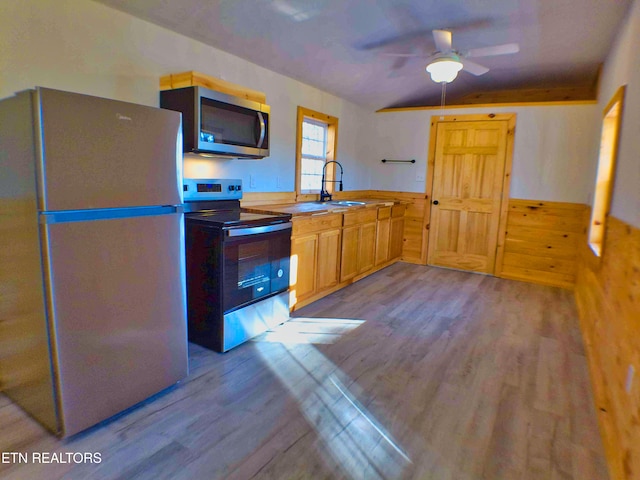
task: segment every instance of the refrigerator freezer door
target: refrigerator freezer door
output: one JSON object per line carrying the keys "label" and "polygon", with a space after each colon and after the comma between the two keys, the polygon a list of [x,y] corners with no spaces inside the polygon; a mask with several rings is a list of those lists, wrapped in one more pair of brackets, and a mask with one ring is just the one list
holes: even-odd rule
{"label": "refrigerator freezer door", "polygon": [[176,214],[50,224],[43,225],[48,246],[46,256],[51,309],[48,316],[52,322],[57,353],[54,362],[57,366],[61,412],[64,436],[75,434],[141,401],[175,383],[187,375],[188,365],[184,273],[183,214]]}
{"label": "refrigerator freezer door", "polygon": [[182,203],[181,169],[182,165],[181,118],[179,113],[161,109],[79,94],[40,88],[35,92],[39,102],[41,157],[41,165],[39,171],[40,209],[50,211],[129,207],[133,206],[174,205]]}

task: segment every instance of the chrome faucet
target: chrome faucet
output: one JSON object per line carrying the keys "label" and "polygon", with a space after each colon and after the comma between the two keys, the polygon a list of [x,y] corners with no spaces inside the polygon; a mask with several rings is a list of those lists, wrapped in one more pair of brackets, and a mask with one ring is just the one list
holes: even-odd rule
{"label": "chrome faucet", "polygon": [[[322,173],[322,180],[320,196],[320,202],[328,201],[332,201],[332,196],[326,189],[326,182],[339,183],[339,191],[343,191],[343,184],[342,180],[343,174],[343,167],[338,161],[332,160],[325,163]],[[340,180],[327,180],[325,175],[327,166],[332,163],[337,164],[340,168]]]}

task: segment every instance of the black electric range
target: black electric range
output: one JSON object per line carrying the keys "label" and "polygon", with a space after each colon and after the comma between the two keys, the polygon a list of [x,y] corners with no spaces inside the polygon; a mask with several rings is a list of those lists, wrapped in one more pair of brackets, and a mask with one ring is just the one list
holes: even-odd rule
{"label": "black electric range", "polygon": [[289,319],[289,302],[288,298],[291,226],[291,216],[287,214],[267,214],[247,212],[241,209],[242,185],[241,180],[197,179],[184,179],[187,292],[189,340],[217,351],[223,352]]}

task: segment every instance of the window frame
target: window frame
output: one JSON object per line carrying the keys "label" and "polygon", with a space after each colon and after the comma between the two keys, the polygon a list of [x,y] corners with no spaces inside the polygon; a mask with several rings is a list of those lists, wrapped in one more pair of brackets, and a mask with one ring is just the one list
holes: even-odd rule
{"label": "window frame", "polygon": [[597,169],[595,181],[594,192],[587,238],[588,245],[593,254],[598,258],[602,258],[604,253],[607,221],[610,211],[613,194],[619,145],[624,107],[624,102],[626,86],[622,85],[615,93],[603,111],[601,135]]}
{"label": "window frame", "polygon": [[[303,123],[306,118],[323,123],[327,125],[327,136],[326,143],[327,147],[326,158],[326,162],[336,160],[337,154],[338,124],[338,118],[300,106],[298,106],[297,111],[296,157],[296,200],[301,201],[318,200],[320,191],[302,191],[301,186],[302,162],[302,137]],[[335,163],[327,166],[326,175],[326,180],[334,180],[335,176]],[[328,181],[326,185],[328,193],[334,193],[334,183]]]}

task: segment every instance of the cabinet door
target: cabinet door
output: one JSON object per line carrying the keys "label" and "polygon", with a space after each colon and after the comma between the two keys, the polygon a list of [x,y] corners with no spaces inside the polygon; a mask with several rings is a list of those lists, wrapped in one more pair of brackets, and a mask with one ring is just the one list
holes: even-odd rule
{"label": "cabinet door", "polygon": [[399,217],[397,218],[392,218],[391,221],[390,231],[390,236],[389,255],[390,259],[394,259],[400,257],[402,254],[403,245],[404,223],[404,217]]}
{"label": "cabinet door", "polygon": [[358,249],[360,229],[360,225],[353,225],[355,226],[344,227],[342,231],[341,265],[340,281],[344,281],[356,276],[358,272]]}
{"label": "cabinet door", "polygon": [[292,238],[290,287],[294,304],[314,294],[316,290],[316,270],[317,252],[318,234],[311,234]]}
{"label": "cabinet door", "polygon": [[341,229],[336,229],[322,232],[318,234],[317,276],[317,291],[320,292],[336,285],[339,283],[340,254],[341,252]]}
{"label": "cabinet door", "polygon": [[377,222],[376,244],[375,265],[378,265],[387,262],[389,259],[390,225],[390,218],[385,218]]}
{"label": "cabinet door", "polygon": [[358,253],[358,273],[363,273],[373,268],[375,261],[376,233],[376,222],[364,224],[360,226],[360,233]]}

